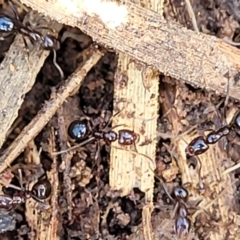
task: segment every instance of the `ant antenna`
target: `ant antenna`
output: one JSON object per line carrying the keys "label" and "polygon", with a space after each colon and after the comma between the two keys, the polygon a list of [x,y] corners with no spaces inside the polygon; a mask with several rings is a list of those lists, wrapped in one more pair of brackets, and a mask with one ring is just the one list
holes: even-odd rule
{"label": "ant antenna", "polygon": [[59,72],[61,79],[64,79],[64,74],[61,68],[56,61],[56,56],[57,58],[56,54],[56,50],[52,50],[53,52],[53,63],[55,67],[56,67]]}

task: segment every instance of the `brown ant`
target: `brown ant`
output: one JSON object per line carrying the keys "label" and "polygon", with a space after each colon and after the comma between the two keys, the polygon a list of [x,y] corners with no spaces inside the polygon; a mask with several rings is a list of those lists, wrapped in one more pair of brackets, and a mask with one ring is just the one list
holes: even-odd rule
{"label": "brown ant", "polygon": [[22,182],[22,173],[20,169],[19,170],[19,181],[21,186],[20,188],[14,185],[10,184],[9,183],[9,187],[19,190],[20,192],[13,195],[14,196],[6,195],[0,195],[0,209],[4,209],[8,211],[12,209],[16,206],[26,201],[26,199],[33,198],[34,200],[43,204],[46,204],[42,201],[49,197],[51,193],[51,186],[50,182],[46,179],[42,179],[35,183],[31,189],[30,191],[27,186],[24,189]]}
{"label": "brown ant", "polygon": [[227,136],[231,131],[232,130],[240,129],[240,110],[236,115],[234,119],[233,123],[228,126],[224,126],[222,127],[217,131],[213,131],[208,134],[205,139],[203,136],[199,136],[193,139],[188,145],[185,150],[187,157],[196,156],[201,154],[205,152],[209,149],[209,144],[214,144],[219,141],[222,137]]}

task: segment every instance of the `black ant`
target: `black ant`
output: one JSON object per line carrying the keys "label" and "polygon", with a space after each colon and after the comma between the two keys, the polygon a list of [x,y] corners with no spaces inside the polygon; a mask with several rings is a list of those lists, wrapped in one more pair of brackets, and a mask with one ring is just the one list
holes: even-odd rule
{"label": "black ant", "polygon": [[13,33],[19,33],[23,35],[24,37],[28,37],[32,44],[36,43],[37,42],[41,44],[41,48],[45,50],[58,50],[60,47],[60,43],[58,39],[51,35],[42,36],[42,35],[39,31],[34,30],[28,26],[24,25],[20,20],[16,11],[12,5],[13,4],[10,4],[11,8],[12,8],[15,15],[15,19],[5,14],[1,13],[0,16],[0,32]]}
{"label": "black ant", "polygon": [[185,235],[189,233],[191,226],[191,222],[188,216],[189,215],[187,207],[188,195],[188,191],[182,187],[176,187],[173,192],[175,200],[174,214],[175,222],[175,231],[177,236],[180,237]]}
{"label": "black ant", "polygon": [[201,154],[205,152],[209,149],[209,144],[214,144],[219,141],[222,137],[227,136],[231,131],[237,129],[235,128],[240,129],[240,110],[236,115],[234,119],[233,123],[228,126],[224,126],[222,127],[217,131],[213,131],[208,134],[205,139],[203,136],[199,136],[193,139],[188,145],[185,150],[187,157],[196,156]]}
{"label": "black ant", "polygon": [[116,141],[118,141],[119,145],[125,146],[134,144],[138,141],[139,137],[139,135],[133,131],[132,130],[124,129],[119,130],[116,132],[107,128],[107,124],[105,123],[96,127],[97,128],[93,128],[91,123],[88,119],[84,119],[82,120],[78,120],[74,121],[69,125],[68,129],[68,133],[71,138],[77,140],[81,140],[85,139],[90,136],[92,136],[92,140],[95,139],[103,139],[105,142],[110,143]]}
{"label": "black ant", "polygon": [[[140,136],[132,130],[126,129],[124,128],[117,131],[111,130],[122,125],[118,125],[113,127],[108,127],[109,123],[105,121],[101,123],[93,126],[92,121],[85,119],[80,120],[76,120],[71,123],[68,128],[68,134],[70,137],[78,142],[81,141],[78,144],[65,150],[60,151],[54,153],[55,155],[62,154],[85,145],[93,141],[98,140],[104,140],[108,144],[114,142],[118,142],[119,145],[124,146],[129,146],[133,145],[135,149],[134,151],[129,149],[126,151],[129,151],[143,156],[150,160],[151,162],[155,162],[151,158],[144,154],[138,152],[136,148],[136,143],[140,140]],[[99,143],[97,146],[97,148],[95,160],[99,155]],[[113,146],[117,149],[119,147]]]}
{"label": "black ant", "polygon": [[16,34],[18,33],[22,35],[25,44],[27,47],[27,44],[25,38],[26,36],[34,46],[35,42],[40,44],[40,48],[44,50],[52,50],[54,54],[54,59],[53,61],[55,66],[58,70],[59,71],[62,78],[64,77],[61,69],[56,62],[56,50],[60,50],[60,42],[57,38],[52,35],[48,34],[44,36],[39,32],[24,24],[20,21],[18,14],[11,2],[9,2],[9,4],[13,11],[15,16],[15,18],[13,18],[5,14],[1,13],[0,14],[0,32],[5,33]]}
{"label": "black ant", "polygon": [[31,189],[32,190],[28,190],[28,187],[24,188],[22,185],[22,174],[20,169],[19,168],[19,173],[20,177],[19,181],[21,186],[20,188],[14,185],[10,184],[9,183],[9,187],[19,190],[20,190],[20,192],[13,195],[14,196],[6,195],[0,195],[0,209],[4,209],[8,211],[12,209],[16,206],[25,202],[26,200],[27,199],[32,198],[38,202],[45,204],[43,201],[49,197],[51,193],[51,186],[50,182],[46,179],[42,179],[35,183]]}

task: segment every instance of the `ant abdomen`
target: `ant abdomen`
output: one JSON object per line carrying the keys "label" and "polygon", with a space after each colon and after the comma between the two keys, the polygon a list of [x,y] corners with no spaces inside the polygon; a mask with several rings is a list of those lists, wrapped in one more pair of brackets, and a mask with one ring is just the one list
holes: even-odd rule
{"label": "ant abdomen", "polygon": [[118,139],[118,143],[121,145],[131,145],[135,143],[136,143],[139,138],[139,135],[134,132],[134,131],[126,129],[123,129],[118,131],[119,136]]}
{"label": "ant abdomen", "polygon": [[175,223],[175,227],[176,235],[179,237],[186,235],[189,233],[191,226],[191,220],[190,222],[189,218],[185,217],[178,217]]}
{"label": "ant abdomen", "polygon": [[203,136],[200,136],[196,138],[191,141],[188,145],[185,150],[187,156],[195,156],[203,153],[207,151],[209,147],[206,141]]}

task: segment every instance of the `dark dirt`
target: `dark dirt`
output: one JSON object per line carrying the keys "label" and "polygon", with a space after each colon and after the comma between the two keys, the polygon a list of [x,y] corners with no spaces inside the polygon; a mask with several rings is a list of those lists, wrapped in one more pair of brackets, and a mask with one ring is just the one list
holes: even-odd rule
{"label": "dark dirt", "polygon": [[[59,239],[143,239],[135,233],[142,222],[141,216],[144,203],[144,194],[135,188],[129,196],[123,197],[117,192],[113,192],[109,186],[109,152],[110,146],[100,141],[100,153],[96,158],[97,141],[88,144],[67,154],[66,158],[69,163],[69,170],[58,155],[57,158],[59,187],[58,194],[59,207],[58,212],[58,231]],[[161,108],[159,115],[158,131],[170,137],[161,138],[158,143],[156,156],[157,168],[156,175],[164,177],[170,193],[175,186],[181,185],[181,174],[176,163],[172,158],[169,150],[171,139],[172,121],[165,115],[169,107],[166,103],[166,97],[170,104],[174,105],[175,98],[180,98],[181,105],[177,105],[179,119],[183,124],[182,133],[196,124],[199,132],[212,128],[220,128],[226,119],[223,113],[225,98],[216,95],[212,92],[207,92],[201,89],[195,89],[177,80],[173,81],[163,76],[160,78],[161,90],[159,97]],[[68,125],[73,121],[85,116],[89,117],[93,122],[98,123],[102,122],[104,113],[111,114],[113,107],[114,76],[117,65],[117,55],[113,52],[108,52],[101,60],[88,74],[80,89],[68,100],[44,129],[35,139],[33,144],[40,153],[40,162],[44,170],[49,174],[53,160],[48,145],[52,141],[50,137],[52,126],[55,132],[55,145],[59,152],[62,146],[73,146],[77,143],[66,135]],[[240,15],[239,1],[231,1],[193,0],[192,5],[200,31],[209,34],[222,38],[226,36],[233,41],[238,39]],[[50,54],[39,74],[33,88],[26,96],[13,129],[6,142],[4,148],[10,143],[38,112],[45,100],[49,99],[53,87],[59,85],[61,81],[57,70],[52,63],[52,54]],[[61,45],[61,49],[57,51],[57,61],[67,78],[83,60],[81,52],[92,43],[91,39],[83,34],[80,30],[65,26],[59,35],[59,39],[66,31],[77,34],[81,42],[68,37]],[[0,232],[10,231],[0,234],[0,239],[31,239],[33,229],[30,228],[25,213],[26,209],[23,204],[8,213],[0,213]],[[154,204],[156,208],[152,214],[154,229],[164,224],[165,219],[170,219],[173,209],[173,204],[163,189],[160,181],[156,178],[154,189]],[[165,18],[177,21],[191,29],[192,25],[184,1],[171,0],[165,7]],[[234,163],[238,161],[240,152],[237,144],[232,141],[228,141],[229,156]],[[2,60],[13,39],[12,36],[0,42],[0,59]],[[192,223],[195,228],[194,239],[207,239],[203,232],[204,224]],[[13,164],[22,163],[27,164],[28,154],[22,153]],[[239,103],[230,99],[226,109],[230,110],[234,106],[238,107]],[[170,228],[169,237],[160,238],[162,233],[159,233],[159,239],[174,239],[174,231]],[[192,160],[188,165],[196,165],[196,161]],[[4,227],[2,221],[11,222]],[[13,183],[19,185],[18,181],[14,178]],[[23,169],[24,177],[29,173]],[[240,195],[238,186],[236,196]],[[240,172],[236,171],[236,179]],[[16,222],[16,229],[12,229]],[[60,118],[65,120],[61,123]],[[10,191],[11,195],[15,191]],[[181,92],[181,96],[177,92]]]}

